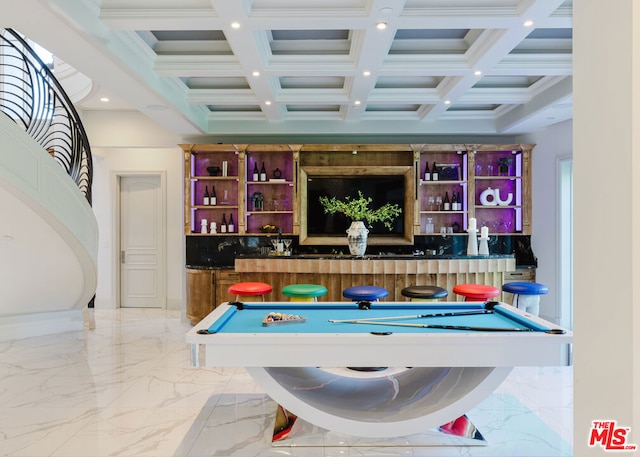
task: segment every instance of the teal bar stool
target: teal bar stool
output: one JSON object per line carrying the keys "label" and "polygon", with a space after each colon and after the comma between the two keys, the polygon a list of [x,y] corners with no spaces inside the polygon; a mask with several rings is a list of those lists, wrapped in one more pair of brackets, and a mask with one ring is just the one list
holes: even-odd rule
{"label": "teal bar stool", "polygon": [[295,302],[314,302],[318,300],[318,297],[323,296],[327,294],[327,288],[321,285],[311,284],[294,284],[285,286],[282,290],[282,294],[290,298],[290,301]]}

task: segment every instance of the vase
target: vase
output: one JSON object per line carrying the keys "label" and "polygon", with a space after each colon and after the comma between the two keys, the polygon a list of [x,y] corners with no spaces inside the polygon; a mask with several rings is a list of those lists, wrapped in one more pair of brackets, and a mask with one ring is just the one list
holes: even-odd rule
{"label": "vase", "polygon": [[351,255],[358,256],[363,256],[365,253],[367,245],[367,239],[369,231],[363,221],[353,221],[350,226],[346,233],[347,233],[348,244]]}

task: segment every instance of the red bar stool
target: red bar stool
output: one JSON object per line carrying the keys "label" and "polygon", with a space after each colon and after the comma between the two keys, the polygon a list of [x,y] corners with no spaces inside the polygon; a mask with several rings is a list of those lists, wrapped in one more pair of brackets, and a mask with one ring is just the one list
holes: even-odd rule
{"label": "red bar stool", "polygon": [[241,282],[233,285],[228,288],[228,292],[233,295],[237,295],[235,301],[239,301],[239,297],[254,296],[262,295],[262,301],[264,301],[264,295],[272,291],[272,286],[268,284],[260,282]]}
{"label": "red bar stool", "polygon": [[453,287],[453,292],[458,295],[464,296],[466,301],[486,301],[500,295],[500,289],[492,286],[481,284],[459,284]]}

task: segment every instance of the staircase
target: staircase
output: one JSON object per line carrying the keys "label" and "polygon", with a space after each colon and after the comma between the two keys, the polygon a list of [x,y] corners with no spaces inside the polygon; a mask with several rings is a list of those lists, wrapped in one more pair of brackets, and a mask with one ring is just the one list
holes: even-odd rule
{"label": "staircase", "polygon": [[68,98],[49,70],[39,60],[20,36],[11,30],[4,30],[0,38],[0,158],[0,341],[31,336],[81,329],[84,325],[83,312],[94,296],[97,283],[97,268],[98,227],[90,205],[92,173],[90,148],[77,114]]}

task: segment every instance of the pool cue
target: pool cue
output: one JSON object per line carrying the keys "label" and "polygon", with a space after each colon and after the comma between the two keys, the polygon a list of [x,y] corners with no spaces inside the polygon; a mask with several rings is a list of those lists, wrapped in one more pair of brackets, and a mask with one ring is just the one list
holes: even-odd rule
{"label": "pool cue", "polygon": [[361,320],[353,320],[345,323],[395,326],[438,329],[455,330],[477,331],[492,332],[530,332],[534,330],[526,328],[515,328],[493,327],[468,326],[458,325],[439,325],[425,324],[399,323],[385,322]]}
{"label": "pool cue", "polygon": [[408,319],[439,317],[462,316],[474,315],[483,314],[491,314],[495,312],[492,310],[479,310],[459,312],[436,313],[432,314],[411,315],[403,316],[393,316],[358,319],[332,320],[328,322],[337,323],[346,323],[359,320],[374,321]]}

